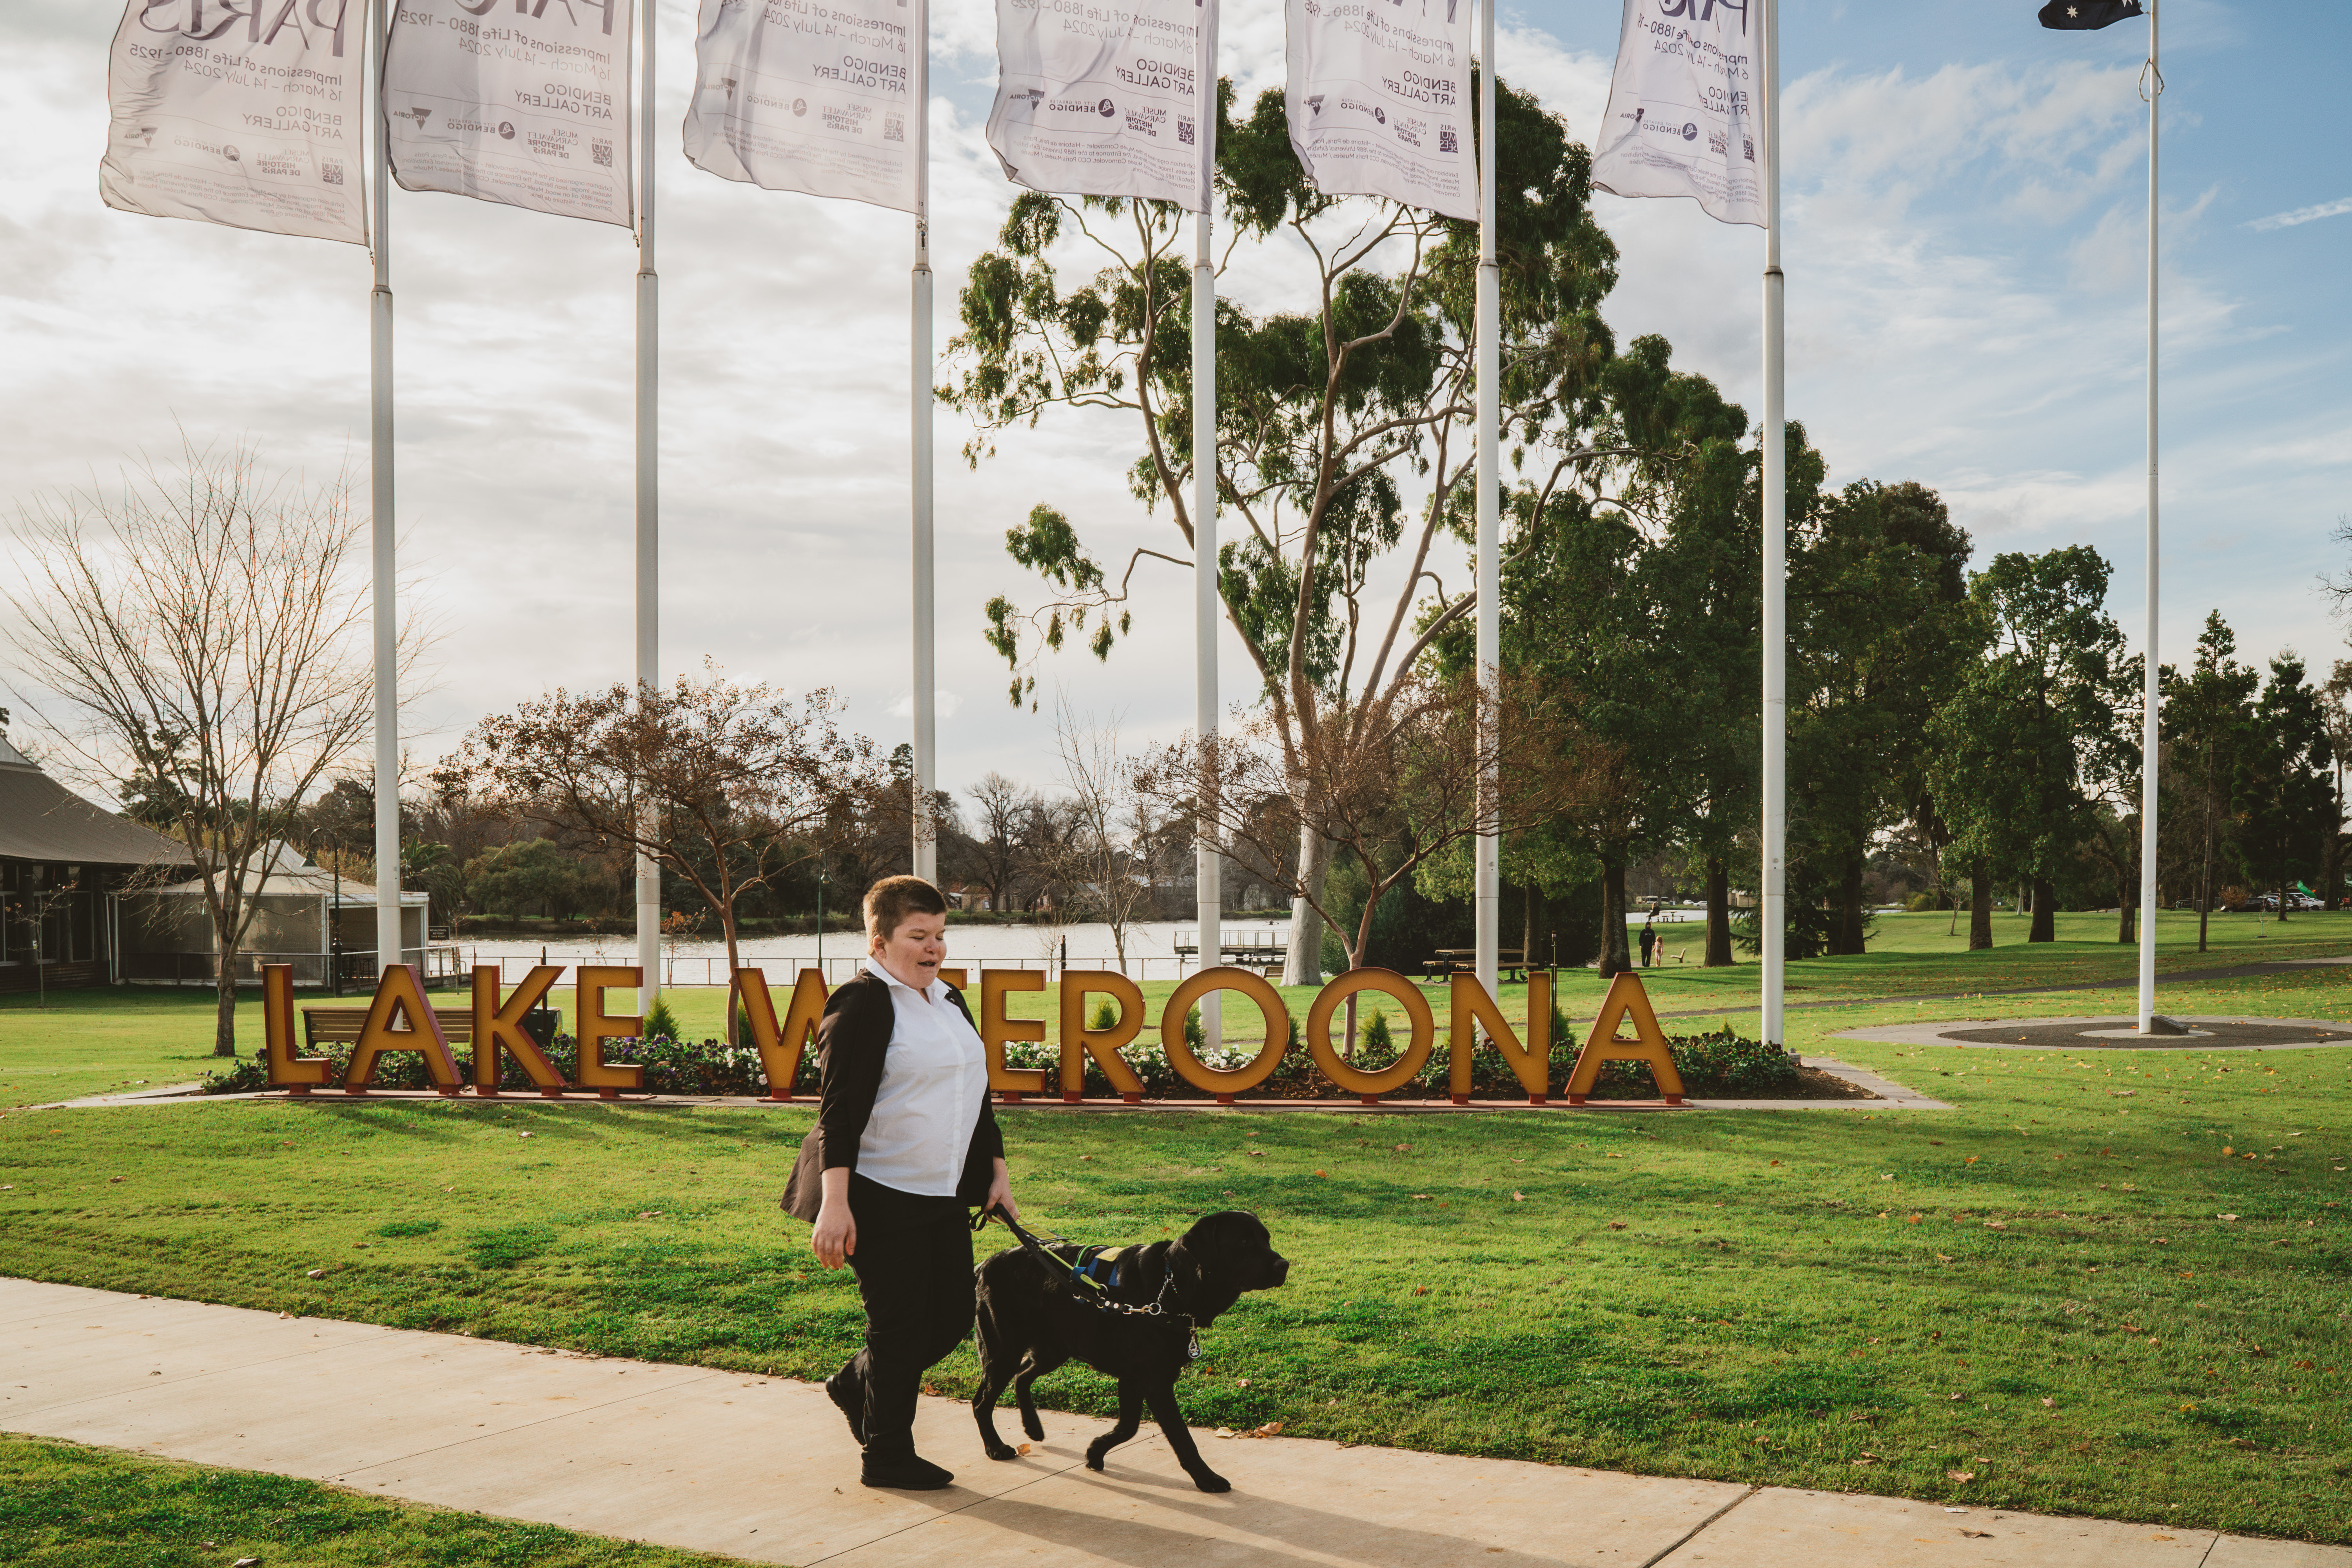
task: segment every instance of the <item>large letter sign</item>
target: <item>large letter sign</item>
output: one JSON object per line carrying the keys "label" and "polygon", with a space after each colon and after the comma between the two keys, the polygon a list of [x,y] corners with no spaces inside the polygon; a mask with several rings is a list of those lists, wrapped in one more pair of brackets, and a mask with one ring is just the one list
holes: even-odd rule
{"label": "large letter sign", "polygon": [[108,82],[110,122],[100,174],[100,195],[110,207],[147,216],[195,219],[250,229],[365,244],[366,235],[360,125],[364,0],[130,0],[110,50]]}
{"label": "large letter sign", "polygon": [[[1047,1020],[1010,1016],[1012,997],[1048,990],[1048,974],[1037,970],[982,970],[973,1015],[985,1055],[989,1089],[1012,1103],[1056,1090],[1064,1102],[1083,1101],[1089,1057],[1123,1101],[1140,1103],[1146,1086],[1123,1052],[1146,1026],[1141,987],[1119,973],[1066,970],[1059,975],[1059,1068],[1006,1067],[1006,1046],[1045,1040]],[[1171,1068],[1184,1083],[1226,1105],[1272,1077],[1289,1053],[1292,1023],[1282,994],[1254,971],[1214,966],[1184,978],[1161,1005],[1159,1041]],[[1414,1084],[1436,1050],[1436,1019],[1424,989],[1392,971],[1365,967],[1339,975],[1319,991],[1306,1019],[1305,1048],[1313,1063],[1341,1092],[1371,1103]],[[1504,1059],[1534,1105],[1547,1104],[1552,1044],[1552,976],[1538,969],[1528,978],[1525,1043],[1475,977],[1455,974],[1450,984],[1449,1090],[1455,1105],[1469,1102],[1481,1038]],[[420,1051],[435,1087],[457,1093],[461,1081],[441,1018],[428,1004],[414,966],[388,966],[366,1014],[343,1086],[363,1093],[381,1053]],[[515,1055],[542,1095],[560,1096],[567,1086],[520,1024],[559,978],[562,966],[538,966],[502,1003],[496,967],[474,970],[471,1022],[476,1093],[496,1095],[499,1051]],[[1566,1084],[1570,1104],[1583,1105],[1608,1058],[1648,1061],[1667,1103],[1681,1104],[1684,1087],[1639,977],[1629,971],[1616,976]],[[804,1052],[817,1035],[829,991],[817,969],[800,970],[782,1022],[763,971],[747,967],[734,973],[744,1022],[769,1083],[768,1101],[790,1101]],[[642,1019],[605,1014],[605,991],[639,986],[642,974],[635,966],[583,965],[576,971],[577,1085],[609,1098],[644,1090],[644,1065],[604,1061],[604,1042],[639,1037]],[[1186,1016],[1205,994],[1234,990],[1255,1003],[1265,1021],[1264,1043],[1245,1064],[1229,1067],[1201,1061],[1185,1041]],[[1337,1013],[1351,995],[1380,992],[1402,1006],[1411,1031],[1406,1047],[1391,1064],[1370,1069],[1342,1059],[1330,1038]],[[291,968],[264,966],[265,1054],[271,1085],[300,1095],[331,1080],[331,1059],[295,1056]],[[1087,1009],[1097,996],[1115,1002],[1118,1017],[1107,1028],[1091,1026]],[[352,1009],[312,1008],[341,1028],[359,1023]],[[962,992],[967,972],[942,967],[940,978]],[[1616,1037],[1622,1019],[1633,1023],[1633,1038]],[[451,1009],[450,1029],[461,1026],[464,1010]]]}
{"label": "large letter sign", "polygon": [[631,172],[631,50],[633,0],[400,0],[382,76],[393,174],[404,189],[462,195],[546,213],[627,226],[633,223]]}
{"label": "large letter sign", "polygon": [[1291,0],[1287,6],[1287,116],[1291,145],[1318,192],[1333,195],[1358,194],[1386,197],[1470,222],[1480,216],[1469,99],[1472,0]]}

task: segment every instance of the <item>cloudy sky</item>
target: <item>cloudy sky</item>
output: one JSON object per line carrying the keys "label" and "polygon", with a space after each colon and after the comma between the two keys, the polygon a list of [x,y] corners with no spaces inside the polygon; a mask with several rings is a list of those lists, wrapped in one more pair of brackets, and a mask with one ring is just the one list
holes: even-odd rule
{"label": "cloudy sky", "polygon": [[[2137,91],[2146,24],[2068,35],[2037,28],[2032,0],[1906,5],[1788,0],[1783,23],[1790,414],[1804,421],[1839,482],[1864,476],[1934,486],[1987,554],[2087,541],[2116,564],[2113,611],[2137,636],[2142,592],[2145,115]],[[677,669],[713,657],[732,675],[843,691],[856,726],[889,744],[903,737],[907,708],[906,270],[912,228],[904,216],[728,184],[687,166],[676,133],[691,78],[692,7],[660,0],[664,657]],[[2311,584],[2347,563],[2328,535],[2352,507],[2352,184],[2331,74],[2352,49],[2352,10],[2165,0],[2165,654],[2176,658],[2217,606],[2258,658],[2291,645],[2324,668],[2344,647]],[[625,679],[632,667],[632,244],[626,232],[438,195],[392,195],[403,567],[445,626],[439,689],[420,706],[414,751],[436,755],[478,717],[546,689]],[[257,440],[273,462],[319,476],[366,458],[368,259],[359,248],[110,213],[96,195],[111,11],[104,0],[12,0],[0,14],[0,90],[17,129],[0,176],[0,447],[9,503],[196,437]],[[975,473],[953,459],[964,431],[942,410],[939,468],[941,783],[959,789],[992,767],[1045,782],[1051,721],[1004,704],[1005,670],[979,639],[987,598],[1035,599],[1035,584],[1003,553],[1003,532],[1041,500],[1069,511],[1106,558],[1181,543],[1124,493],[1135,437],[1123,420],[1066,421],[1013,437]],[[1691,203],[1596,198],[1624,264],[1608,314],[1621,339],[1653,331],[1754,411],[1760,232],[1712,224]],[[934,245],[943,344],[964,262],[990,243],[1011,193],[978,135],[995,73],[987,0],[935,0]],[[1083,713],[1121,716],[1129,735],[1173,735],[1191,718],[1190,577],[1150,563],[1138,578],[1137,634],[1105,666],[1075,653],[1043,668]],[[1604,101],[1621,10],[1608,0],[1504,1],[1500,68],[1589,137]],[[1275,0],[1228,0],[1222,65],[1248,95],[1280,80],[1281,11]],[[1227,647],[1227,700],[1250,695],[1237,647]]]}

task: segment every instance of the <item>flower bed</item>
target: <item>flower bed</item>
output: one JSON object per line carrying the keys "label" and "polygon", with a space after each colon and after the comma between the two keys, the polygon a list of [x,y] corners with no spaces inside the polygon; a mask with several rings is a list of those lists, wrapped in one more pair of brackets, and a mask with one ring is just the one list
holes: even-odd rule
{"label": "flower bed", "polygon": [[[645,1092],[764,1098],[771,1090],[756,1047],[656,1037],[607,1041],[604,1058],[612,1065],[643,1065]],[[1723,1031],[1668,1039],[1687,1094],[1779,1097],[1800,1092],[1799,1062],[1782,1049]],[[1311,1062],[1294,1028],[1289,1047],[1274,1074],[1239,1098],[1281,1100],[1348,1098]],[[1200,1100],[1210,1096],[1178,1077],[1160,1045],[1135,1044],[1119,1053],[1152,1100]],[[1497,1051],[1483,1044],[1473,1052],[1471,1094],[1481,1100],[1522,1100],[1527,1092]],[[1613,1060],[1605,1065],[1592,1094],[1595,1099],[1654,1099],[1658,1093],[1647,1063]],[[378,1057],[372,1087],[392,1089],[431,1088],[421,1052],[404,1051]],[[1059,1096],[1059,1049],[1041,1043],[1014,1042],[1003,1049],[1007,1068],[1045,1070],[1046,1099]],[[1444,1099],[1450,1093],[1451,1069],[1446,1031],[1442,1030],[1429,1060],[1399,1096]],[[1376,1072],[1398,1058],[1384,1018],[1376,1013],[1360,1033],[1354,1066]],[[205,1079],[205,1093],[254,1092],[268,1088],[263,1062],[251,1058]],[[1556,1028],[1546,1082],[1550,1098],[1562,1096],[1579,1048],[1564,1026]],[[1194,1054],[1213,1069],[1230,1070],[1248,1066],[1259,1054],[1254,1045],[1209,1051],[1195,1044]],[[577,1046],[572,1036],[560,1035],[547,1054],[566,1082],[576,1082]],[[1092,1100],[1118,1097],[1098,1064],[1089,1055],[1085,1060],[1085,1095]],[[815,1096],[819,1089],[819,1067],[813,1049],[802,1058],[793,1088],[797,1095]],[[535,1087],[509,1055],[501,1058],[500,1089],[529,1094]],[[337,1083],[349,1066],[352,1047],[338,1044],[322,1048]],[[468,1046],[450,1047],[461,1079],[471,1081],[472,1052]]]}

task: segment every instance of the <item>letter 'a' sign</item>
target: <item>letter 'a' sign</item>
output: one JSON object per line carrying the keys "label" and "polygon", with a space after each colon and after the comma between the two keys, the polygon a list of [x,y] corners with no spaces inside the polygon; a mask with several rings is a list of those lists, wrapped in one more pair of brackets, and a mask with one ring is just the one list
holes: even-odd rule
{"label": "letter 'a' sign", "polygon": [[146,216],[191,219],[295,236],[366,244],[361,128],[366,0],[130,0],[110,49],[108,82],[110,125],[99,181],[108,206]]}
{"label": "letter 'a' sign", "polygon": [[627,226],[633,225],[631,112],[634,0],[400,0],[384,61],[383,90],[391,167],[403,189],[456,194],[551,214]]}

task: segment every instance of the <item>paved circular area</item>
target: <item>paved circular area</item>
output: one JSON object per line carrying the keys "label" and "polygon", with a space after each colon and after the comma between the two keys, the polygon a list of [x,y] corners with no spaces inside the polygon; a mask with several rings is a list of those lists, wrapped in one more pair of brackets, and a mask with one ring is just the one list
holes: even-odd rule
{"label": "paved circular area", "polygon": [[2352,1045],[2352,1026],[2315,1019],[2262,1019],[2177,1016],[2175,1021],[2191,1030],[2188,1035],[2139,1037],[2132,1016],[1958,1020],[1853,1030],[1839,1037],[1890,1043],[1986,1047],[2026,1050],[2204,1050],[2287,1049]]}

